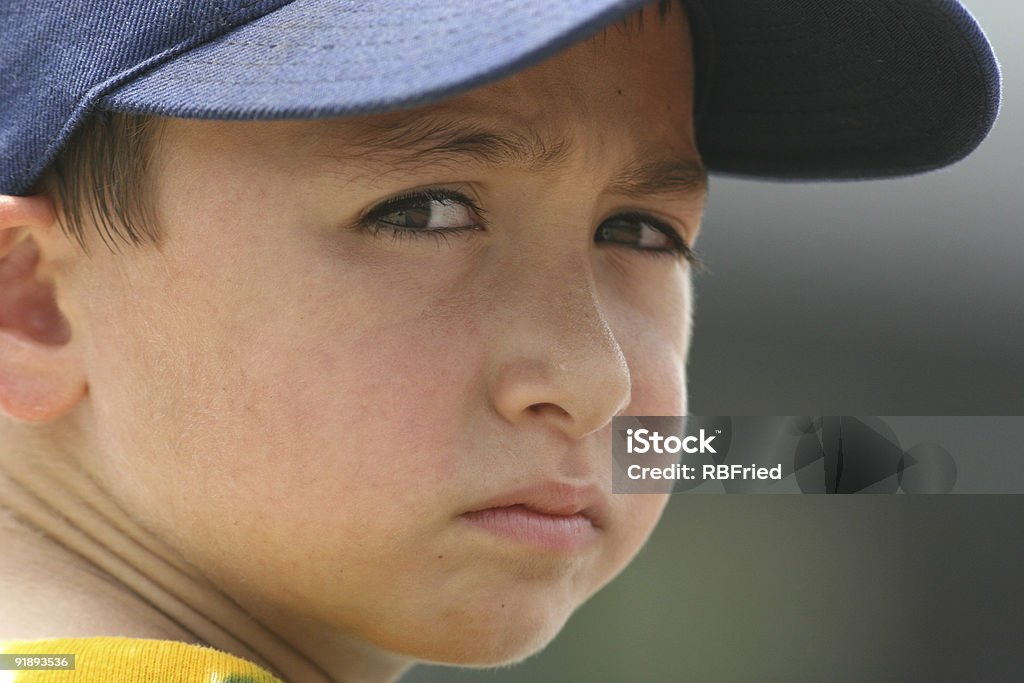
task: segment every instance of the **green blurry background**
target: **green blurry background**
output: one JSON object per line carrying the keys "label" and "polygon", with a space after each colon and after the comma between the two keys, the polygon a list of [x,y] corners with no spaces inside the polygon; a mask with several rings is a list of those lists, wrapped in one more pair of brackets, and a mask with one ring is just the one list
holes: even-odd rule
{"label": "green blurry background", "polygon": [[[994,43],[1004,71],[1004,106],[994,132],[974,156],[948,170],[897,181],[848,184],[778,185],[715,178],[700,247],[712,271],[697,278],[696,334],[689,370],[692,414],[1021,415],[1024,411],[1024,107],[1018,85],[1024,72],[1024,3],[1008,0],[965,0]],[[1019,681],[1024,673],[1024,496],[872,496],[676,496],[644,551],[625,573],[575,615],[564,632],[546,651],[521,665],[493,672],[418,667],[403,683],[450,681]]]}

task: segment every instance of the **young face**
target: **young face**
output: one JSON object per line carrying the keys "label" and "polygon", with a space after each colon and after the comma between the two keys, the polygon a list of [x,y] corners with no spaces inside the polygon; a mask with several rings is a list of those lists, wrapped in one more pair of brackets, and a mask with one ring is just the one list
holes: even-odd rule
{"label": "young face", "polygon": [[402,113],[338,120],[238,123],[166,120],[152,169],[154,214],[165,236],[162,247],[109,255],[101,247],[66,271],[59,296],[89,392],[74,409],[87,437],[81,460],[103,491],[156,537],[172,561],[205,578],[294,645],[349,641],[422,659],[479,664],[519,659],[549,642],[573,610],[624,567],[647,537],[665,504],[664,496],[610,494],[610,420],[615,414],[683,414],[690,307],[689,267],[683,251],[695,239],[703,206],[703,181],[691,121],[692,70],[687,27],[678,7],[662,21],[649,11],[641,27],[615,28],[518,75],[437,105]]}

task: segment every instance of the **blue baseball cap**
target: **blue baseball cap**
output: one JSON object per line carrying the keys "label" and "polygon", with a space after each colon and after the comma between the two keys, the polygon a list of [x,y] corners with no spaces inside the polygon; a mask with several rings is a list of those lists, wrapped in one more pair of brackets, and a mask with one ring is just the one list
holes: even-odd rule
{"label": "blue baseball cap", "polygon": [[[242,0],[3,0],[0,13],[0,193],[23,194],[30,188],[85,119],[98,111],[234,120],[333,117],[383,112],[437,101],[503,77],[546,58],[646,5],[643,0]],[[713,172],[776,179],[848,179],[902,175],[936,169],[965,157],[981,142],[993,124],[999,107],[1000,75],[990,44],[964,6],[952,0],[685,0],[695,44],[697,142],[706,165]]]}

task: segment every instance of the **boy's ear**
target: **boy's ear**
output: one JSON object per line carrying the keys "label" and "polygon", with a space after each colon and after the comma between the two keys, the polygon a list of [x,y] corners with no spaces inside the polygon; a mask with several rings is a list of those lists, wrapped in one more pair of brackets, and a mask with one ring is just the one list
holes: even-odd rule
{"label": "boy's ear", "polygon": [[24,197],[0,195],[0,411],[20,421],[41,422],[55,419],[69,412],[86,392],[85,374],[71,340],[71,330],[57,303],[52,284],[39,277],[40,267],[50,255],[40,252],[39,244],[53,242],[36,238],[57,228],[53,202],[45,196]]}

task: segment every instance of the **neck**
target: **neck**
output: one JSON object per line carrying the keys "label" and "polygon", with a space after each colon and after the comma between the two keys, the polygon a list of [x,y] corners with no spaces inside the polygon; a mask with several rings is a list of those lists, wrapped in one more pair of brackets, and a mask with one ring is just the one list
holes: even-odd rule
{"label": "neck", "polygon": [[[0,638],[109,635],[171,639],[211,646],[261,665],[286,681],[301,683],[379,682],[396,680],[408,666],[408,661],[343,638],[333,639],[308,626],[299,627],[285,619],[257,619],[125,513],[105,490],[85,472],[71,452],[35,438],[11,438],[6,428],[0,431],[0,485],[0,522],[5,544],[13,543],[13,550],[0,555],[0,575],[8,585],[18,585],[25,600],[15,605],[15,613],[0,619]],[[39,600],[73,607],[48,616],[37,617]],[[10,444],[33,443],[32,447],[10,448]]]}

